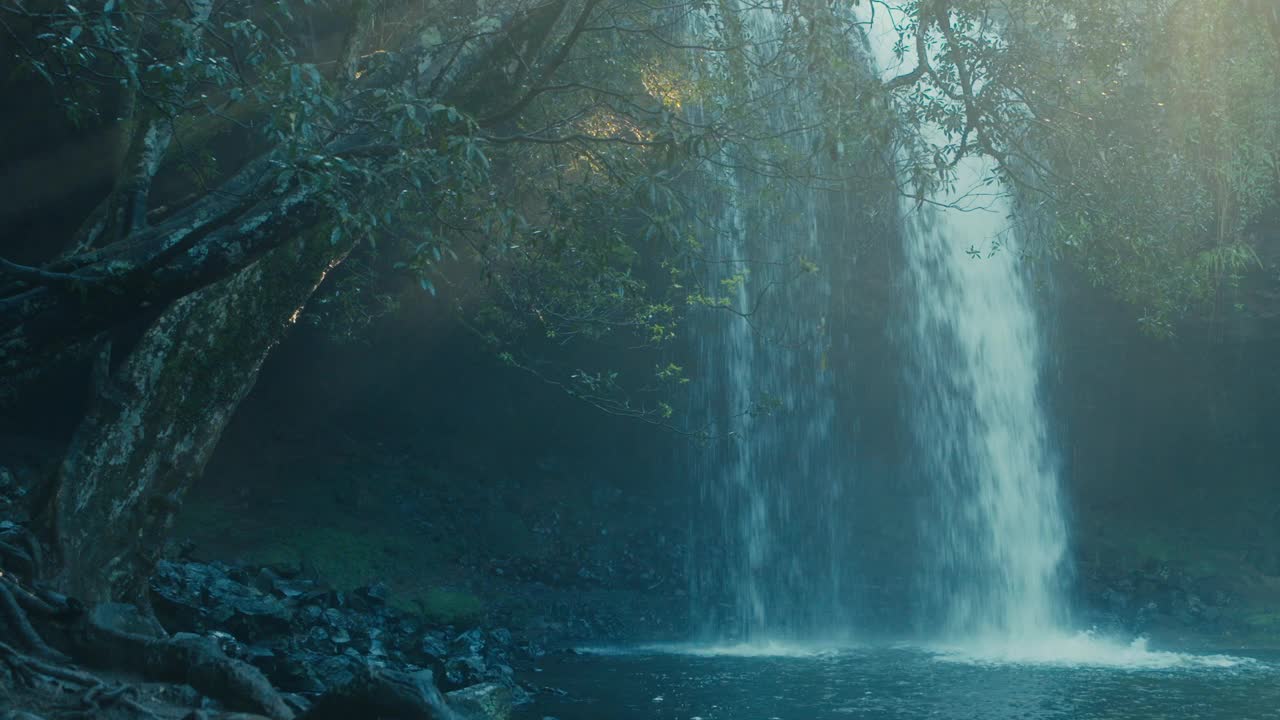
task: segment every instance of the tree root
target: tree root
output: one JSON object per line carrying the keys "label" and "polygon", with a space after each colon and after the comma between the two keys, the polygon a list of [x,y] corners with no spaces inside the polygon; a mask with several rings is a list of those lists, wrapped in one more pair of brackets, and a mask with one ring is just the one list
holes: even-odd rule
{"label": "tree root", "polygon": [[7,584],[8,588],[20,606],[29,613],[33,613],[42,617],[49,618],[67,617],[78,614],[79,610],[78,605],[65,598],[49,592],[38,593],[24,587],[11,575],[0,575],[0,583]]}
{"label": "tree root", "polygon": [[65,662],[69,660],[65,655],[48,646],[32,625],[26,612],[15,598],[10,582],[6,580],[0,580],[0,610],[13,633],[28,649],[44,657],[61,662]]}
{"label": "tree root", "polygon": [[[64,688],[84,688],[80,701],[81,708],[75,712],[85,717],[98,717],[105,710],[111,707],[124,707],[140,717],[158,720],[158,716],[136,700],[136,689],[131,686],[120,684],[109,685],[96,676],[67,667],[53,664],[21,652],[8,644],[0,643],[0,658],[26,686],[34,688],[42,681],[47,684],[55,684]],[[26,713],[13,713],[11,717],[37,717]]]}
{"label": "tree root", "polygon": [[[85,612],[79,603],[29,582],[39,571],[39,549],[25,552],[14,544],[0,541],[0,664],[9,667],[16,681],[33,690],[79,693],[78,708],[54,717],[94,718],[121,713],[146,720],[158,720],[162,717],[141,700],[135,686],[109,682],[71,665],[71,658],[48,644],[31,619],[60,628],[59,640],[76,658],[90,666],[124,670],[157,682],[187,685],[225,705],[230,712],[190,711],[186,720],[295,720],[295,712],[255,666],[227,656],[213,639],[187,634],[166,638],[152,616],[130,604],[102,603]],[[324,695],[297,720],[343,720],[362,717],[394,717],[409,720],[454,720],[458,719],[437,690],[430,671],[410,674],[367,665],[351,682]],[[0,720],[42,720],[36,715],[16,711],[0,714]],[[16,557],[28,582],[3,569]]]}
{"label": "tree root", "polygon": [[204,694],[218,700],[231,709],[261,714],[276,720],[293,720],[294,713],[260,671],[248,663],[227,657],[212,639],[191,635],[182,635],[172,638],[153,637],[137,631],[147,625],[133,606],[102,603],[85,615],[77,634],[78,654],[94,665],[128,669],[152,680],[187,684]]}
{"label": "tree root", "polygon": [[14,710],[0,714],[0,720],[45,720],[39,716],[24,711]]}
{"label": "tree root", "polygon": [[105,708],[115,705],[126,707],[140,716],[154,720],[160,720],[160,716],[144,706],[136,699],[137,689],[131,685],[118,684],[114,686],[108,686],[104,683],[100,683],[87,691],[81,699],[81,704],[84,705],[90,717],[100,714]]}
{"label": "tree root", "polygon": [[28,551],[23,550],[7,542],[0,540],[0,556],[3,560],[4,567],[11,567],[18,566],[18,571],[23,573],[28,577],[34,577],[37,570],[36,563]]}
{"label": "tree root", "polygon": [[[18,524],[8,523],[0,535],[0,554],[18,561],[29,580],[34,581],[42,578],[43,566],[43,555],[40,542],[30,530]],[[23,547],[21,548],[14,544],[12,539],[16,536]]]}
{"label": "tree root", "polygon": [[80,692],[80,709],[73,714],[83,717],[100,717],[106,708],[124,709],[135,716],[148,719],[160,717],[138,701],[136,688],[122,684],[109,684],[94,675],[70,666],[71,657],[49,646],[30,619],[66,620],[79,616],[70,629],[70,641],[77,656],[82,656],[93,664],[130,671],[157,681],[188,684],[205,695],[218,699],[232,709],[255,713],[273,720],[292,720],[294,713],[256,667],[226,656],[213,640],[194,636],[172,638],[152,636],[158,628],[131,605],[101,604],[88,613],[80,613],[78,604],[67,598],[25,587],[17,577],[0,570],[0,630],[8,629],[7,637],[0,632],[0,661],[9,667],[18,681],[32,690],[50,685]]}
{"label": "tree root", "polygon": [[[77,657],[85,656],[91,664],[131,671],[158,682],[189,685],[204,695],[220,700],[230,712],[191,710],[183,720],[344,720],[366,717],[394,717],[403,720],[460,720],[436,689],[430,670],[412,674],[366,665],[352,681],[323,695],[311,708],[298,717],[256,667],[226,656],[211,638],[183,634],[170,638],[151,637],[122,628],[141,624],[137,610],[131,606],[103,604],[84,615],[72,634]],[[19,683],[32,690],[78,693],[77,708],[55,711],[51,718],[80,719],[125,716],[148,720],[176,717],[170,713],[161,714],[139,698],[138,688],[125,683],[108,682],[61,659],[45,659],[0,640],[0,664],[8,666]],[[38,716],[16,711],[0,715],[0,720],[44,720]]]}

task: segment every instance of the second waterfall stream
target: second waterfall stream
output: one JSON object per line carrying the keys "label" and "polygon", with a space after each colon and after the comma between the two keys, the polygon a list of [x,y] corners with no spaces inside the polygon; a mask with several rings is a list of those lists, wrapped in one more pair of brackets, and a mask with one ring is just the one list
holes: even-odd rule
{"label": "second waterfall stream", "polygon": [[[905,271],[908,416],[914,447],[914,470],[933,489],[921,518],[925,552],[918,584],[926,619],[948,641],[1030,645],[1062,632],[1066,625],[1067,530],[1060,496],[1058,460],[1043,402],[1045,356],[1034,294],[1028,282],[1011,202],[990,158],[974,154],[957,163],[953,185],[922,202],[905,196],[899,205]],[[894,50],[899,38],[882,11],[867,32],[872,59],[887,76],[899,73],[902,62]],[[924,126],[924,141],[939,140],[940,131]]]}

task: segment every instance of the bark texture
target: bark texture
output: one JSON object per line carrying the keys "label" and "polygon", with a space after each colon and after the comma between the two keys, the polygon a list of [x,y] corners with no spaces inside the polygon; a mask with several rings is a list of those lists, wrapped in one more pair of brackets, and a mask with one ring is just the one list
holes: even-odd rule
{"label": "bark texture", "polygon": [[145,603],[145,582],[181,500],[205,466],[227,422],[255,382],[263,361],[328,271],[342,259],[350,247],[330,245],[327,233],[311,233],[280,247],[229,278],[179,299],[162,313],[115,371],[107,373],[63,460],[49,511],[61,561],[58,583],[64,591],[88,604],[109,601]]}

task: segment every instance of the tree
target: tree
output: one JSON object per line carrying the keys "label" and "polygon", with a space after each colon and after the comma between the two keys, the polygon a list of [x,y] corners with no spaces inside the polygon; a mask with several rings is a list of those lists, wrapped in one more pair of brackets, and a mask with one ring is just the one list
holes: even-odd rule
{"label": "tree", "polygon": [[[111,156],[108,185],[66,237],[20,242],[30,258],[0,259],[0,390],[9,397],[58,366],[81,368],[93,396],[36,507],[35,543],[1,547],[11,595],[47,587],[99,608],[123,601],[146,609],[145,579],[170,521],[269,352],[327,277],[342,274],[344,259],[409,277],[425,291],[463,307],[469,322],[515,365],[547,375],[502,343],[534,336],[547,345],[624,336],[651,347],[668,343],[690,307],[750,314],[700,278],[709,258],[691,230],[720,231],[683,199],[691,186],[713,195],[728,173],[751,173],[771,193],[792,186],[839,188],[909,178],[900,191],[924,200],[966,153],[989,153],[1019,197],[1051,208],[1053,248],[1071,253],[1103,285],[1125,292],[1159,327],[1250,264],[1250,223],[1275,204],[1276,13],[1264,4],[1173,2],[933,0],[865,5],[898,18],[908,71],[881,84],[854,52],[865,19],[845,6],[816,0],[751,2],[690,0],[656,8],[626,0],[510,0],[484,4],[354,0],[312,5],[112,0],[82,5],[53,0],[0,0],[0,31],[17,69],[45,85],[75,125],[66,138],[105,137]],[[651,395],[633,401],[612,372],[576,370],[556,383],[605,410],[661,421],[669,410]],[[894,134],[912,151],[868,178],[848,158],[881,157]],[[681,382],[678,365],[659,361],[642,390]],[[943,126],[947,141],[935,147],[911,138],[924,122]],[[1177,214],[1147,203],[1155,188],[1178,190]],[[1176,29],[1196,59],[1186,63],[1159,38]],[[778,122],[786,104],[815,109],[803,122]],[[1153,100],[1186,109],[1166,116],[1152,109]],[[18,632],[28,649],[39,649],[39,634]],[[806,258],[787,260],[804,276]]]}
{"label": "tree", "polygon": [[[433,5],[371,0],[296,8],[279,4],[107,0],[93,4],[3,2],[0,26],[18,69],[48,84],[81,134],[104,134],[114,152],[109,187],[68,237],[25,243],[33,260],[0,259],[0,384],[8,396],[20,395],[25,383],[61,366],[84,367],[93,391],[89,406],[35,506],[34,534],[6,547],[4,585],[15,598],[56,593],[15,613],[16,646],[59,658],[24,621],[33,611],[43,624],[61,622],[81,604],[89,606],[66,649],[90,658],[111,644],[131,658],[194,656],[188,648],[119,631],[118,602],[148,611],[146,579],[174,514],[270,351],[320,285],[352,253],[409,274],[427,291],[458,299],[478,277],[488,300],[474,319],[487,337],[535,330],[551,341],[628,332],[656,345],[674,337],[675,303],[651,290],[647,277],[714,307],[714,291],[691,292],[681,282],[698,259],[678,192],[692,174],[730,163],[770,177],[799,179],[835,139],[795,154],[768,145],[800,129],[777,126],[769,117],[780,96],[761,97],[732,79],[750,72],[813,94],[842,91],[831,75],[810,83],[797,70],[823,60],[851,25],[812,23],[824,5],[804,3],[745,9],[778,16],[765,33],[744,29],[731,6],[720,12],[702,2],[652,9],[616,0],[509,0],[478,16],[467,1]],[[195,654],[217,668],[223,691],[272,716],[288,715],[259,678],[228,661]],[[610,411],[661,417],[664,407],[617,400],[609,373],[576,372],[569,389]],[[828,124],[831,137],[851,131],[854,113],[835,106],[814,124]],[[680,63],[714,57],[699,85],[685,82]],[[685,31],[694,16],[718,24],[704,42],[690,43]],[[678,381],[678,368],[666,363],[654,371],[655,383]],[[16,661],[35,669],[37,662],[6,646]]]}
{"label": "tree", "polygon": [[978,0],[923,0],[903,3],[872,3],[899,19],[903,54],[914,57],[915,69],[891,81],[907,124],[938,123],[947,133],[943,146],[917,146],[911,162],[923,184],[947,181],[946,168],[968,153],[986,153],[998,161],[1003,179],[1025,203],[1041,208],[1048,228],[1037,233],[1042,247],[1075,263],[1091,281],[1133,306],[1145,331],[1161,337],[1171,337],[1179,323],[1207,314],[1246,273],[1259,269],[1259,223],[1280,204],[1280,135],[1277,131],[1280,82],[1273,70],[1280,56],[1277,11],[1271,4],[1246,0],[1212,3],[1160,0],[1121,3],[1092,1],[1003,3]]}

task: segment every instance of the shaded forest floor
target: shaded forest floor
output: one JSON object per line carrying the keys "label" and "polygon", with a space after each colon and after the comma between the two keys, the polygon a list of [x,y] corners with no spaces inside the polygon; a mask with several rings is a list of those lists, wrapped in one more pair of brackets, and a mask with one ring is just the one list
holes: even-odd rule
{"label": "shaded forest floor", "polygon": [[505,627],[549,641],[684,638],[688,604],[684,537],[677,537],[681,507],[658,494],[629,494],[605,479],[593,479],[550,458],[526,467],[517,479],[495,463],[445,456],[411,447],[392,453],[377,445],[318,448],[305,444],[282,443],[250,462],[236,461],[237,483],[210,483],[188,502],[173,534],[177,552],[196,559],[277,568],[287,574],[314,578],[343,592],[380,582],[387,586],[392,607],[440,625]]}
{"label": "shaded forest floor", "polygon": [[[594,479],[582,470],[550,458],[530,464],[517,474],[503,464],[468,456],[460,446],[446,456],[409,447],[393,453],[377,446],[329,444],[322,449],[301,440],[283,443],[248,462],[236,461],[237,483],[211,483],[188,503],[173,536],[193,558],[267,567],[316,579],[342,591],[385,582],[392,607],[439,625],[505,627],[549,643],[650,641],[688,638],[687,547],[680,533],[688,500],[638,483]],[[1207,648],[1280,648],[1280,528],[1272,495],[1257,482],[1251,492],[1107,499],[1078,509],[1074,531],[1078,588],[1085,622],[1105,631],[1147,635],[1168,647]]]}
{"label": "shaded forest floor", "polygon": [[1261,478],[1210,483],[1199,489],[1172,486],[1164,492],[1114,491],[1079,510],[1073,532],[1077,558],[1077,575],[1088,603],[1095,609],[1125,616],[1141,631],[1172,644],[1212,648],[1280,648],[1280,488]]}

